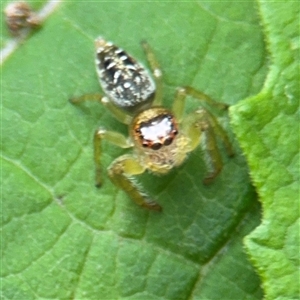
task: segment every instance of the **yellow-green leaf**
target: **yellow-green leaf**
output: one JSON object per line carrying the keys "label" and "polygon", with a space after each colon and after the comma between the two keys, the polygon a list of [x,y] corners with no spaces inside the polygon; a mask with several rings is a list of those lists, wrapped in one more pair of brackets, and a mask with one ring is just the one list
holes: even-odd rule
{"label": "yellow-green leaf", "polygon": [[263,207],[263,216],[262,223],[246,240],[247,249],[262,279],[266,299],[300,299],[299,270],[299,189],[299,109],[300,83],[299,60],[299,24],[300,6],[296,1],[270,2],[261,1],[259,9],[271,58],[271,66],[263,90],[256,96],[239,103],[231,110],[232,123],[239,140],[249,162],[251,176],[256,187]]}

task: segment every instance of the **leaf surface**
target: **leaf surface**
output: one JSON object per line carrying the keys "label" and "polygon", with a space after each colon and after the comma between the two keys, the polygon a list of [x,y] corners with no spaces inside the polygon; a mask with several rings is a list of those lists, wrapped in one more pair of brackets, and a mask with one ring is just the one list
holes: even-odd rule
{"label": "leaf surface", "polygon": [[[100,125],[126,134],[127,129],[112,118],[104,108],[96,103],[85,103],[79,107],[72,106],[68,101],[71,96],[100,91],[94,68],[94,38],[101,35],[125,49],[135,57],[147,64],[139,42],[146,39],[155,51],[164,71],[164,97],[166,106],[170,107],[177,86],[190,85],[225,103],[233,104],[260,91],[267,71],[267,61],[264,42],[255,2],[218,3],[214,2],[179,2],[175,5],[170,2],[63,2],[44,24],[43,28],[32,35],[2,65],[2,166],[3,174],[2,261],[3,299],[221,299],[262,299],[261,283],[243,252],[242,238],[259,223],[259,206],[256,200],[256,194],[250,182],[246,163],[231,135],[236,153],[235,158],[228,158],[222,148],[224,167],[220,176],[209,187],[201,184],[207,169],[200,149],[191,154],[185,164],[165,176],[159,177],[149,174],[142,176],[141,181],[145,188],[165,208],[161,214],[146,211],[136,206],[123,192],[116,189],[106,177],[102,189],[95,189],[92,143],[93,132]],[[105,143],[104,164],[105,168],[124,151]],[[219,120],[230,132],[226,112],[216,112]],[[197,101],[188,99],[188,112],[197,107]]]}
{"label": "leaf surface", "polygon": [[299,185],[299,100],[300,96],[299,47],[299,18],[300,8],[298,3],[291,1],[283,3],[260,1],[260,11],[271,57],[271,65],[268,76],[263,89],[260,94],[241,102],[232,109],[231,113],[233,126],[249,163],[252,178],[261,200],[263,208],[263,216],[262,223],[246,240],[246,245],[249,253],[263,280],[266,299],[299,299],[300,294],[299,285]]}

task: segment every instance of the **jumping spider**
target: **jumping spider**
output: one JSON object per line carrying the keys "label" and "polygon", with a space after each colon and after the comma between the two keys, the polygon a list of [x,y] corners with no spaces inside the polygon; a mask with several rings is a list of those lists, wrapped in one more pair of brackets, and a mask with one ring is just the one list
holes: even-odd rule
{"label": "jumping spider", "polygon": [[204,183],[209,183],[217,176],[222,167],[222,161],[216,142],[215,133],[221,138],[230,157],[234,154],[227,134],[210,112],[202,108],[195,111],[187,116],[184,116],[185,97],[190,96],[220,109],[226,109],[227,105],[214,101],[204,94],[190,87],[180,87],[177,92],[171,111],[162,106],[162,72],[153,52],[146,42],[142,43],[146,56],[152,70],[153,80],[143,65],[138,62],[119,47],[99,37],[95,42],[96,48],[96,68],[102,88],[107,96],[96,94],[83,96],[71,99],[71,103],[79,103],[86,100],[96,100],[100,102],[121,122],[129,126],[129,139],[118,132],[105,130],[101,128],[95,131],[94,138],[94,159],[96,171],[96,186],[100,187],[102,182],[101,175],[101,167],[102,141],[106,140],[115,145],[124,148],[133,148],[133,154],[123,155],[115,160],[108,168],[108,175],[112,182],[128,194],[134,202],[143,207],[160,212],[161,206],[149,198],[134,181],[132,176],[141,174],[147,169],[154,173],[165,174],[173,168],[182,164],[189,152],[193,151],[199,144],[201,135],[205,134],[205,147],[209,158],[211,171],[204,179]]}

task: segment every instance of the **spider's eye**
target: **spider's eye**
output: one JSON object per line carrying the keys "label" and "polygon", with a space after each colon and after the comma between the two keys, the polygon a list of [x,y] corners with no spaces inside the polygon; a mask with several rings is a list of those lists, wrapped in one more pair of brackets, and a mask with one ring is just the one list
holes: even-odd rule
{"label": "spider's eye", "polygon": [[167,146],[171,144],[173,140],[171,137],[167,137],[164,141],[164,145]]}
{"label": "spider's eye", "polygon": [[162,144],[160,143],[153,143],[151,147],[152,150],[159,150],[162,146]]}

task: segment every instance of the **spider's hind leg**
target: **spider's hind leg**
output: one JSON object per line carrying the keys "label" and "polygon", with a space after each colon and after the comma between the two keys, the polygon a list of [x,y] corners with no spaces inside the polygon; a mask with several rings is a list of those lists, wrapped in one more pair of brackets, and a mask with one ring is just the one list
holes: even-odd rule
{"label": "spider's hind leg", "polygon": [[162,96],[163,98],[162,91],[162,83],[163,85],[162,78],[162,71],[160,67],[159,63],[155,55],[150,46],[147,42],[144,41],[141,43],[149,64],[151,68],[152,74],[153,75],[156,87],[155,97],[153,105],[159,106],[162,105]]}
{"label": "spider's hind leg", "polygon": [[102,94],[97,93],[94,93],[90,94],[85,94],[78,97],[73,97],[69,99],[70,103],[76,105],[78,105],[84,102],[89,101],[95,101],[100,103],[106,107],[115,118],[119,121],[124,124],[130,124],[132,117],[128,114],[116,106],[110,101],[109,101],[108,97],[102,95]]}

